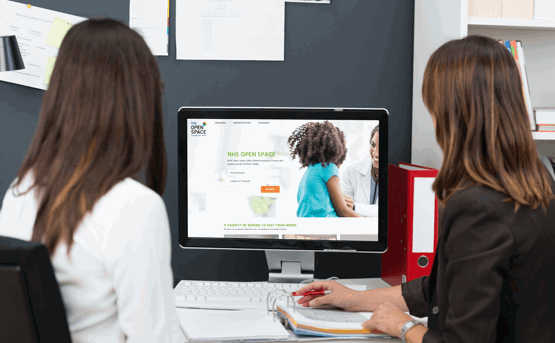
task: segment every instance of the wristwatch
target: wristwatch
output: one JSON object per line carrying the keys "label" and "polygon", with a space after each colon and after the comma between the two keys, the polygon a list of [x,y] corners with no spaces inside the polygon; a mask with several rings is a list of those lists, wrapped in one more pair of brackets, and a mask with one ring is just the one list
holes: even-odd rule
{"label": "wristwatch", "polygon": [[403,343],[407,343],[405,336],[407,331],[413,327],[417,325],[421,325],[423,324],[415,320],[411,320],[403,325],[401,331],[400,337]]}

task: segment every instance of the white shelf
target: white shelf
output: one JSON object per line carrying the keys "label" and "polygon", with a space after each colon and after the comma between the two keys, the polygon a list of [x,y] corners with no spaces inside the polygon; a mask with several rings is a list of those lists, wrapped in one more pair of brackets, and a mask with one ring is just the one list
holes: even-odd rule
{"label": "white shelf", "polygon": [[517,28],[544,29],[548,29],[555,30],[555,20],[547,19],[520,19],[498,18],[472,17],[468,17],[468,26],[487,26],[494,27]]}
{"label": "white shelf", "polygon": [[532,132],[534,140],[555,140],[555,132],[540,132],[534,131]]}

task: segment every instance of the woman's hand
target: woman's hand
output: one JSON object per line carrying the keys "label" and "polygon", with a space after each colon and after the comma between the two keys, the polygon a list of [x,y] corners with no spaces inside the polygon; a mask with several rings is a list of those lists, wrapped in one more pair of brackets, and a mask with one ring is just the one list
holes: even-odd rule
{"label": "woman's hand", "polygon": [[297,292],[297,294],[302,294],[309,291],[314,291],[327,290],[332,292],[324,296],[314,296],[312,295],[304,296],[298,300],[298,303],[305,307],[320,307],[326,305],[330,305],[349,311],[365,311],[365,309],[361,307],[362,297],[361,292],[353,290],[335,281],[317,281],[300,288]]}
{"label": "woman's hand", "polygon": [[354,210],[354,201],[352,197],[348,195],[344,194],[343,193],[343,197],[348,208],[352,210]]}
{"label": "woman's hand", "polygon": [[372,315],[370,319],[362,324],[363,328],[368,329],[376,329],[391,336],[400,337],[402,326],[413,319],[413,318],[390,303],[384,303],[386,304],[379,305]]}

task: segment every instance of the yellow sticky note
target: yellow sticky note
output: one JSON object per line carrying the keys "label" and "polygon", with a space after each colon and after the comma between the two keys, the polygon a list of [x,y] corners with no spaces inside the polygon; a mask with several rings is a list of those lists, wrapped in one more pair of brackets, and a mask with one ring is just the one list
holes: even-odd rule
{"label": "yellow sticky note", "polygon": [[44,82],[45,85],[48,85],[50,80],[51,75],[53,71],[56,59],[56,57],[48,57],[48,61],[47,64],[45,77]]}
{"label": "yellow sticky note", "polygon": [[55,17],[46,40],[46,44],[50,45],[59,49],[61,45],[62,41],[66,34],[73,25],[73,24],[65,20],[58,17]]}

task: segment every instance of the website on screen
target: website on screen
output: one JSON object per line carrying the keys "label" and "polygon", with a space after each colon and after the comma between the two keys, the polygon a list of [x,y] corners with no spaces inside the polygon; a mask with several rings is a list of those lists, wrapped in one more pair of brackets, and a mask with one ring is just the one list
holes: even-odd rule
{"label": "website on screen", "polygon": [[[187,119],[187,166],[188,236],[192,238],[245,238],[278,239],[354,240],[378,241],[379,173],[379,134],[378,121],[366,121],[247,120]],[[344,206],[338,202],[343,200],[348,211],[339,210]]]}

